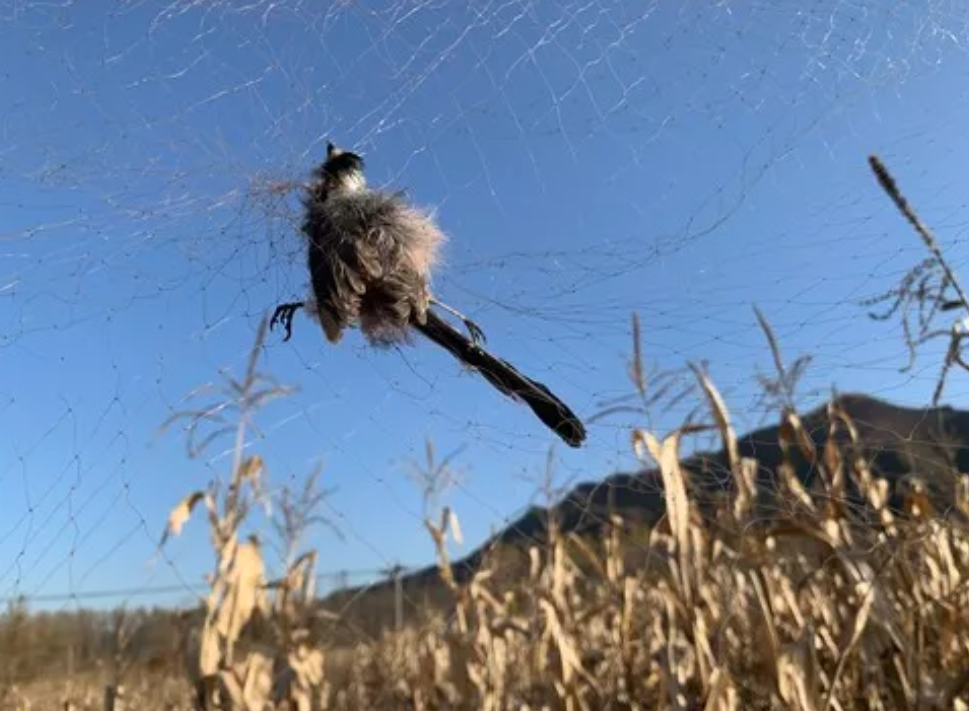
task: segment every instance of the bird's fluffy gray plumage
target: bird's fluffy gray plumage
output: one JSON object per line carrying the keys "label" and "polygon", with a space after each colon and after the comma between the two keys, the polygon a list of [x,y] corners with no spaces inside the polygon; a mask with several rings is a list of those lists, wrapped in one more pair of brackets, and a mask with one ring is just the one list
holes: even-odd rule
{"label": "bird's fluffy gray plumage", "polygon": [[406,339],[412,319],[423,324],[430,297],[430,279],[445,239],[430,215],[408,204],[400,194],[362,189],[350,192],[332,191],[321,198],[311,194],[307,204],[307,216],[303,230],[311,242],[308,259],[317,314],[329,341],[338,342],[345,328],[358,326],[372,344],[387,345]]}

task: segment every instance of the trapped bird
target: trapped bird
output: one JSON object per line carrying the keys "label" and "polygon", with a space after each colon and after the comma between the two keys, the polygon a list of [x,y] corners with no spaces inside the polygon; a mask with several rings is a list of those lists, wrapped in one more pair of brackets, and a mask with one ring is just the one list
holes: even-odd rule
{"label": "trapped bird", "polygon": [[[305,301],[278,305],[269,326],[284,325],[289,341],[294,313],[303,307],[319,323],[329,343],[337,343],[347,328],[358,327],[372,345],[387,346],[408,342],[411,329],[416,330],[477,372],[503,394],[527,404],[541,421],[572,447],[578,447],[586,437],[586,429],[577,416],[544,385],[525,376],[508,363],[483,349],[484,334],[474,322],[435,298],[429,286],[445,237],[431,216],[410,205],[402,195],[368,188],[364,172],[364,161],[359,155],[328,144],[326,161],[314,171],[314,180],[306,186],[305,217],[302,230],[308,240],[308,260],[313,296]],[[434,309],[450,313],[464,323],[468,336],[449,324]]]}

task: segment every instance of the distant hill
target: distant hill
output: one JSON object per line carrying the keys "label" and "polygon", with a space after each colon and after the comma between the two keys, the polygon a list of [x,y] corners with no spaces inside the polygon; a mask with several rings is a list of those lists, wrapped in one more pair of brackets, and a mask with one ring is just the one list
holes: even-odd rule
{"label": "distant hill", "polygon": [[[969,472],[969,412],[946,408],[908,408],[861,394],[847,394],[838,397],[838,403],[848,413],[858,431],[864,454],[874,474],[889,480],[893,493],[900,478],[917,473],[938,508],[951,501],[956,471]],[[665,510],[659,474],[657,470],[643,470],[631,473],[614,473],[600,481],[577,484],[552,510],[535,506],[452,566],[457,580],[466,580],[480,566],[486,553],[496,546],[523,547],[546,539],[549,514],[556,516],[561,530],[596,537],[611,510],[628,522],[655,523]],[[759,484],[764,490],[773,489],[774,470],[782,461],[778,424],[737,437],[741,457],[755,458],[760,462]],[[725,451],[695,453],[681,462],[701,491],[723,491],[731,484]],[[438,568],[433,565],[403,576],[401,584],[415,607],[441,597]],[[362,588],[336,592],[323,605],[332,610],[344,608],[343,603],[353,599],[352,607],[360,611],[369,607],[368,602],[393,596],[392,581]],[[820,451],[828,439],[827,403],[801,416],[802,422]],[[799,479],[810,489],[815,483],[817,472],[806,460],[795,459]],[[387,617],[372,610],[368,623]],[[900,504],[896,493],[890,503]]]}

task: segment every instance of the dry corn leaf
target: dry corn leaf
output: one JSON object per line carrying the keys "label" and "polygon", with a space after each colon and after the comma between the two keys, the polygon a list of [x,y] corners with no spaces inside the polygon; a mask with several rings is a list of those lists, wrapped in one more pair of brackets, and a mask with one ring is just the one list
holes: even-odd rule
{"label": "dry corn leaf", "polygon": [[785,420],[791,428],[794,435],[794,440],[803,455],[808,462],[815,463],[817,455],[817,449],[816,445],[808,432],[804,427],[802,422],[798,414],[792,410],[785,412]]}
{"label": "dry corn leaf", "polygon": [[679,460],[679,440],[683,430],[676,430],[661,443],[652,433],[637,429],[634,433],[654,460],[658,462],[663,482],[666,505],[666,512],[676,547],[679,571],[678,581],[684,600],[688,603],[692,601],[692,554],[689,531],[690,523],[690,508],[685,481]]}
{"label": "dry corn leaf", "polygon": [[959,474],[956,480],[955,487],[954,501],[956,509],[965,517],[969,517],[969,475],[965,474]]}
{"label": "dry corn leaf", "polygon": [[855,584],[856,590],[862,594],[862,600],[856,612],[852,626],[847,632],[847,638],[841,647],[837,664],[822,711],[826,711],[831,705],[836,691],[838,682],[843,672],[848,658],[867,626],[871,611],[875,600],[876,588],[872,581],[861,581]]}
{"label": "dry corn leaf", "polygon": [[740,460],[739,449],[735,431],[732,425],[726,405],[719,391],[708,376],[697,365],[691,364],[692,369],[708,401],[709,406],[719,429],[731,470],[735,472]]}
{"label": "dry corn leaf", "polygon": [[734,711],[737,707],[737,696],[732,684],[728,673],[722,667],[718,667],[712,671],[710,679],[710,690],[703,708],[706,711]]}
{"label": "dry corn leaf", "polygon": [[235,707],[249,711],[265,711],[272,700],[273,662],[271,657],[257,650],[253,650],[246,657],[222,672],[221,677],[230,698]]}
{"label": "dry corn leaf", "polygon": [[452,508],[446,506],[447,518],[447,525],[453,540],[459,545],[463,545],[463,536],[457,514]]}
{"label": "dry corn leaf", "polygon": [[777,656],[777,682],[779,695],[791,708],[800,711],[817,711],[822,708],[819,687],[819,670],[815,647],[813,629],[808,625],[797,642],[786,646]]}
{"label": "dry corn leaf", "polygon": [[215,628],[226,644],[226,658],[231,662],[234,645],[245,625],[251,618],[257,608],[264,608],[265,604],[263,589],[264,579],[264,570],[261,552],[257,544],[250,540],[238,545],[232,565],[226,576],[226,591],[218,611]]}
{"label": "dry corn leaf", "polygon": [[206,493],[202,491],[195,491],[184,498],[174,507],[169,516],[167,525],[160,543],[162,547],[170,536],[179,536],[184,525],[189,519],[193,510],[197,503],[206,497]]}

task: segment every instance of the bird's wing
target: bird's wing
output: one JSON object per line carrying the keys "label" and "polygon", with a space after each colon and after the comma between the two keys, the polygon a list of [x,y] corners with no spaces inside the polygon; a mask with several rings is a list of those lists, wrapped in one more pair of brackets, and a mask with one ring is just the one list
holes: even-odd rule
{"label": "bird's wing", "polygon": [[329,340],[335,342],[342,330],[357,323],[360,317],[361,308],[369,288],[393,275],[394,265],[387,262],[393,260],[386,249],[382,249],[382,242],[379,234],[370,234],[376,230],[362,226],[355,226],[359,229],[323,232],[326,238],[311,241],[309,261],[313,290],[319,317]]}
{"label": "bird's wing", "polygon": [[344,329],[354,323],[358,317],[361,299],[366,291],[366,282],[364,276],[359,272],[353,256],[352,246],[342,241],[335,242],[312,243],[309,252],[309,266],[315,303],[320,320],[328,339],[332,342],[338,341]]}

